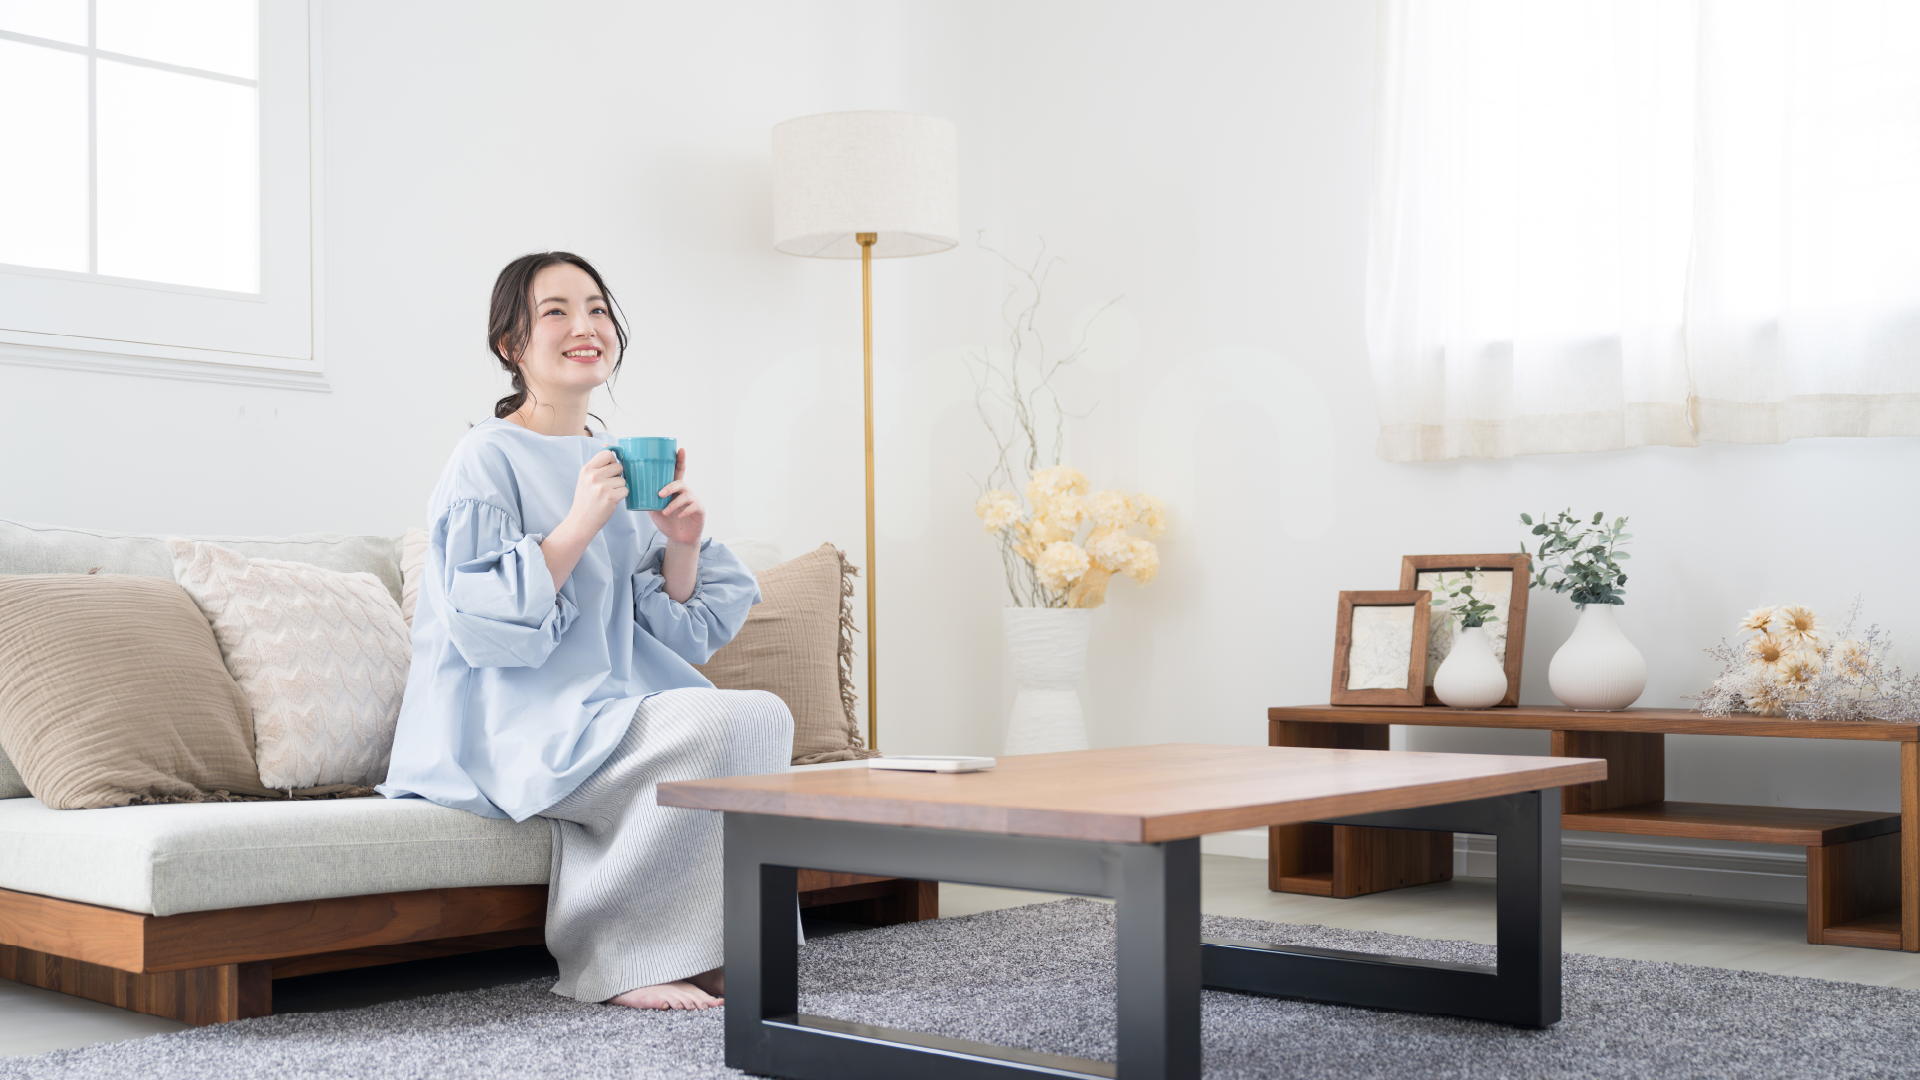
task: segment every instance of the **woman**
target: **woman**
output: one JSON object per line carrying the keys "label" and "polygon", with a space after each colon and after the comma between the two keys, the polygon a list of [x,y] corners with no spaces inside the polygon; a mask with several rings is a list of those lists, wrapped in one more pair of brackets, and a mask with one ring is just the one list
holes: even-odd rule
{"label": "woman", "polygon": [[792,719],[783,702],[768,693],[717,690],[693,668],[732,638],[760,596],[753,576],[724,545],[702,540],[705,511],[686,481],[683,447],[661,512],[628,512],[622,466],[587,423],[589,395],[618,371],[627,336],[598,272],[578,255],[554,251],[516,259],[496,279],[488,340],[515,389],[458,445],[429,503],[430,546],[413,629],[414,657],[383,795],[421,798],[489,817],[549,818],[554,839],[546,938],[561,970],[555,993],[642,1008],[700,1009],[722,1003],[720,815],[657,806],[653,787],[662,781],[785,771],[791,753]]}

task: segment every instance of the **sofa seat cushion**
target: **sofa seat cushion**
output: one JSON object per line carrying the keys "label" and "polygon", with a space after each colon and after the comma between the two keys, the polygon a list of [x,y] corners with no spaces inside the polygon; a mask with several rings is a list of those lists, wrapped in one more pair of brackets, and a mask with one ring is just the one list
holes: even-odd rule
{"label": "sofa seat cushion", "polygon": [[0,799],[0,888],[156,915],[358,895],[439,888],[547,883],[550,867],[550,826],[538,817],[522,823],[484,818],[415,799],[146,805],[82,811],[54,811],[32,798]]}

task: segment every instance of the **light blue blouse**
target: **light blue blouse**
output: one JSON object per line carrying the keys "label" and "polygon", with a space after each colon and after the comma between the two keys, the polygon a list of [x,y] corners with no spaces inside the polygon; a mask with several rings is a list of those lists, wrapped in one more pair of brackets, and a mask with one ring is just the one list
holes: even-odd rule
{"label": "light blue blouse", "polygon": [[474,427],[456,448],[429,502],[429,548],[413,626],[413,658],[386,781],[377,789],[389,798],[416,797],[488,817],[524,820],[557,803],[595,771],[619,743],[642,698],[665,690],[713,685],[693,668],[731,640],[760,596],[754,576],[722,543],[702,542],[695,590],[684,604],[669,598],[661,572],[666,543],[646,513],[617,509],[557,593],[539,545],[570,510],[580,468],[605,447],[602,438],[544,436],[496,418]]}

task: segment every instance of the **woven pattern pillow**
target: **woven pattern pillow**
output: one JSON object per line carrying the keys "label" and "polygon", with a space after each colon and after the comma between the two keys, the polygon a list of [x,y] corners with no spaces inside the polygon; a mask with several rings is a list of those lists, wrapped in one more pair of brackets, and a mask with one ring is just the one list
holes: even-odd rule
{"label": "woven pattern pillow", "polygon": [[227,671],[205,617],[178,585],[163,579],[115,575],[38,574],[0,577],[0,742],[28,790],[53,809],[97,808],[153,801],[199,801],[214,792],[267,796],[254,765],[248,702]]}
{"label": "woven pattern pillow", "polygon": [[788,705],[795,722],[793,765],[874,757],[864,746],[856,715],[852,679],[852,575],[857,572],[838,549],[828,544],[756,575],[764,599],[753,608],[738,635],[698,669],[718,688],[771,691]]}
{"label": "woven pattern pillow", "polygon": [[168,540],[176,579],[206,616],[230,672],[252,706],[256,757],[261,783],[279,790],[341,784],[374,784],[384,780],[411,655],[408,628],[391,593],[373,574],[330,571],[307,564],[247,558],[213,543]]}

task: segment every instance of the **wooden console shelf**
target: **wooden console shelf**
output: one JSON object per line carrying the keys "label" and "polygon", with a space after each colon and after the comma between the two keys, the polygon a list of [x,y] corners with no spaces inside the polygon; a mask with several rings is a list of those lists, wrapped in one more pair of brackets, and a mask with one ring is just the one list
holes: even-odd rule
{"label": "wooden console shelf", "polygon": [[1603,810],[1563,814],[1562,830],[1679,837],[1811,847],[1836,845],[1901,831],[1899,813],[1799,809],[1776,807],[1662,801]]}
{"label": "wooden console shelf", "polygon": [[[1537,706],[1460,711],[1443,707],[1300,706],[1269,709],[1269,745],[1387,749],[1389,724],[1550,730],[1553,755],[1607,759],[1608,779],[1562,789],[1563,830],[1661,836],[1802,846],[1807,850],[1809,943],[1920,951],[1920,725],[1874,722],[1817,722],[1755,717],[1709,717],[1686,710],[1633,709],[1607,714]],[[1686,734],[1877,741],[1898,744],[1902,777],[1900,811],[1875,812],[1677,802],[1665,800],[1664,735]],[[1307,824],[1270,829],[1270,888],[1276,891],[1347,897],[1450,878],[1452,837],[1446,834]]]}

